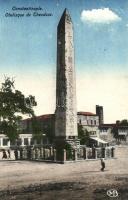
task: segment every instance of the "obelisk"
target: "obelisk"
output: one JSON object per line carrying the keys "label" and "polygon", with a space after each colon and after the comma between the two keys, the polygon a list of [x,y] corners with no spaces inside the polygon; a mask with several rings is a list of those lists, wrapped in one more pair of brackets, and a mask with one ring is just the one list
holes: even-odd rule
{"label": "obelisk", "polygon": [[62,15],[57,28],[57,67],[56,88],[56,101],[55,122],[55,138],[59,141],[64,141],[62,140],[69,141],[73,141],[77,140],[78,133],[77,130],[77,121],[76,100],[76,87],[75,72],[74,55],[74,51],[73,30],[73,26],[71,18],[69,13],[67,9],[65,9]]}

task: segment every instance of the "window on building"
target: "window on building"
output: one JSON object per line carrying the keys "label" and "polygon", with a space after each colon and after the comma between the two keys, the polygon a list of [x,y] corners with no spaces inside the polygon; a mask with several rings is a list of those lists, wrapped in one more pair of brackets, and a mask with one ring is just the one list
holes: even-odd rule
{"label": "window on building", "polygon": [[91,135],[96,135],[96,131],[91,131]]}
{"label": "window on building", "polygon": [[3,141],[3,146],[8,146],[8,142],[9,140],[4,138]]}
{"label": "window on building", "polygon": [[22,142],[20,137],[17,141],[17,145],[19,146],[23,143]]}
{"label": "window on building", "polygon": [[94,124],[96,125],[96,120],[94,120]]}
{"label": "window on building", "polygon": [[81,118],[79,121],[79,124],[81,124]]}
{"label": "window on building", "polygon": [[41,139],[37,139],[36,142],[36,144],[41,144]]}
{"label": "window on building", "polygon": [[28,145],[28,138],[24,138],[24,145]]}
{"label": "window on building", "polygon": [[47,137],[43,137],[43,144],[47,144],[47,142],[48,144]]}
{"label": "window on building", "polygon": [[91,120],[91,125],[93,125],[93,120]]}
{"label": "window on building", "polygon": [[34,145],[34,139],[32,137],[30,143],[32,145]]}

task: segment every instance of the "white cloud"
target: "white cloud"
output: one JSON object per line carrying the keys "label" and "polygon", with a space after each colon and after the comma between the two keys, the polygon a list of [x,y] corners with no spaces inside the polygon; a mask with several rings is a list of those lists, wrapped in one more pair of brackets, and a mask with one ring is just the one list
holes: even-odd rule
{"label": "white cloud", "polygon": [[97,9],[87,10],[83,10],[81,13],[81,19],[83,22],[92,23],[108,24],[114,22],[120,21],[121,19],[118,15],[108,8],[105,8],[101,9]]}

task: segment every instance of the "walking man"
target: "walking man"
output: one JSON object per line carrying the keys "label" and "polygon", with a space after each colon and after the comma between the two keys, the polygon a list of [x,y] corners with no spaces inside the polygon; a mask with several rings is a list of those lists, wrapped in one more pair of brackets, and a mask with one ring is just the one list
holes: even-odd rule
{"label": "walking man", "polygon": [[101,171],[104,171],[105,167],[105,163],[103,157],[101,160]]}

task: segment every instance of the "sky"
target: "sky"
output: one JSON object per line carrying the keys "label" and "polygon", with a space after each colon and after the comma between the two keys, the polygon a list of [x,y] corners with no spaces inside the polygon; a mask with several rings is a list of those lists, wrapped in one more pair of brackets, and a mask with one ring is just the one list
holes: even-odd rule
{"label": "sky", "polygon": [[[80,111],[86,111],[95,113],[95,105],[100,105],[104,107],[104,115],[105,123],[112,123],[117,120],[128,119],[128,50],[128,0],[123,1],[113,0],[29,0],[0,0],[0,83],[4,80],[4,75],[16,78],[15,79],[15,83],[17,88],[27,95],[31,94],[35,96],[37,101],[38,106],[35,110],[36,114],[39,115],[50,113],[54,113],[55,109],[56,85],[56,60],[57,26],[60,18],[65,8],[68,9],[72,19],[74,27],[75,64],[76,74],[77,110]],[[33,16],[33,12],[51,14],[51,16]],[[25,8],[31,8],[34,10],[22,10],[23,6]],[[35,11],[36,8],[41,8],[41,10]],[[17,17],[20,15],[25,15],[21,17]],[[25,16],[29,13],[30,16]]]}

